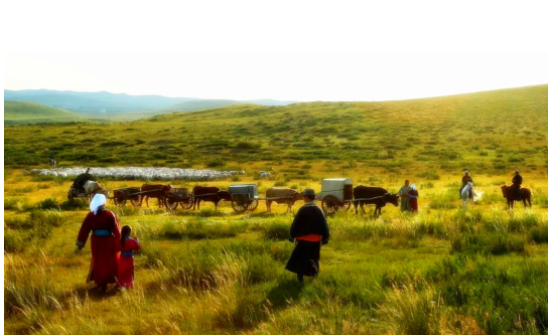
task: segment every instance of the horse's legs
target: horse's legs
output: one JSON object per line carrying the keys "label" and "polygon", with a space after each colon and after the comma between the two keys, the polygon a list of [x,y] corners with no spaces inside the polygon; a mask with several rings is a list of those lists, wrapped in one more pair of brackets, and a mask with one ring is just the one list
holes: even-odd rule
{"label": "horse's legs", "polygon": [[354,209],[355,214],[358,214],[358,209],[357,211],[358,203],[356,202],[353,203]]}
{"label": "horse's legs", "polygon": [[268,213],[272,212],[271,211],[271,200],[267,200],[266,203],[266,208]]}
{"label": "horse's legs", "polygon": [[148,201],[149,197],[147,196],[145,196],[145,200],[146,202],[147,208],[149,208]]}
{"label": "horse's legs", "polygon": [[364,208],[364,204],[362,201],[360,204],[361,211],[362,209],[363,214],[366,214],[366,212]]}

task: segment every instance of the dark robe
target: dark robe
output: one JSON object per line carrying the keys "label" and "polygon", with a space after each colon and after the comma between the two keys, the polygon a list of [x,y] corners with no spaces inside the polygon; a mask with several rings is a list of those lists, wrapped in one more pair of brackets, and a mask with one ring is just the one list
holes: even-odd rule
{"label": "dark robe", "polygon": [[411,211],[416,212],[418,211],[418,199],[419,194],[417,190],[413,190],[409,191]]}
{"label": "dark robe", "polygon": [[515,175],[512,180],[512,186],[511,188],[515,195],[517,199],[521,199],[521,190],[520,192],[522,182],[523,180],[522,176],[518,174],[519,175]]}
{"label": "dark robe", "polygon": [[[290,230],[290,236],[291,240],[296,239],[296,245],[286,265],[286,270],[299,274],[307,276],[316,276],[319,272],[319,264],[321,243],[325,244],[328,243],[329,235],[327,220],[322,210],[314,203],[308,203],[300,209],[295,217]],[[314,242],[302,240],[299,238],[313,235],[319,235],[322,241]]]}
{"label": "dark robe", "polygon": [[[91,267],[88,275],[87,282],[93,281],[99,286],[116,282],[118,267],[120,244],[120,227],[117,219],[114,213],[108,209],[98,210],[97,216],[93,212],[89,212],[81,226],[76,244],[80,247],[84,246],[87,240],[89,233],[92,231],[91,243],[92,255]],[[96,235],[98,232],[110,231],[109,235]]]}

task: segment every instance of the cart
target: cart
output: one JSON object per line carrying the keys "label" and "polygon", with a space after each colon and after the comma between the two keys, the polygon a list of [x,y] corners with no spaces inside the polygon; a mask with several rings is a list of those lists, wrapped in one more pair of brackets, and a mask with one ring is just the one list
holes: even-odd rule
{"label": "cart", "polygon": [[228,191],[231,196],[231,203],[232,207],[236,213],[242,213],[246,211],[254,211],[258,206],[258,201],[259,199],[257,185],[255,184],[246,184],[244,185],[230,185]]}
{"label": "cart", "polygon": [[353,197],[353,182],[351,179],[343,178],[337,178],[333,179],[322,179],[322,191],[316,194],[316,199],[322,201],[321,205],[323,210],[326,214],[333,214],[340,209],[348,210],[354,200]]}
{"label": "cart", "polygon": [[193,207],[194,199],[192,192],[189,192],[189,188],[173,188],[171,192],[166,192],[166,198],[165,205],[167,209],[171,210],[175,210],[179,204],[183,209],[190,209]]}
{"label": "cart", "polygon": [[140,187],[129,187],[127,188],[118,189],[113,191],[113,197],[111,198],[114,202],[115,205],[120,206],[124,206],[128,200],[134,206],[141,206],[141,195],[142,193]]}

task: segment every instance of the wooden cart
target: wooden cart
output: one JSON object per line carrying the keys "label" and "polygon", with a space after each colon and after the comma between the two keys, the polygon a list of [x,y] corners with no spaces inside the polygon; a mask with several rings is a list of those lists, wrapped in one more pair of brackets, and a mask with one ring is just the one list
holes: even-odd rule
{"label": "wooden cart", "polygon": [[168,210],[174,210],[178,207],[178,203],[183,209],[192,209],[194,201],[193,193],[189,192],[189,188],[173,188],[171,192],[166,192],[166,198],[165,205]]}
{"label": "wooden cart", "polygon": [[321,201],[323,211],[327,214],[333,214],[340,209],[348,210],[354,200],[353,197],[353,182],[351,179],[343,178],[337,178],[333,179],[322,179],[322,191],[316,194],[316,199]]}
{"label": "wooden cart", "polygon": [[244,185],[230,185],[228,191],[231,196],[231,204],[234,211],[238,213],[242,213],[246,211],[254,211],[258,206],[258,201],[259,199],[257,185],[255,184],[246,184]]}

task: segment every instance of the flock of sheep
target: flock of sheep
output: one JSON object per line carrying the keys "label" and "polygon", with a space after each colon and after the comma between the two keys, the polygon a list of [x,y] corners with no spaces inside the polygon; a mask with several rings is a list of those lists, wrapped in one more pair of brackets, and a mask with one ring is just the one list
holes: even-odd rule
{"label": "flock of sheep", "polygon": [[[243,171],[225,171],[203,170],[156,167],[94,167],[89,170],[95,177],[102,178],[124,179],[169,180],[181,179],[182,180],[202,180],[221,179],[240,174],[247,174]],[[55,176],[70,177],[77,176],[85,172],[87,168],[79,167],[71,168],[37,169],[30,170],[31,174],[48,176]]]}

